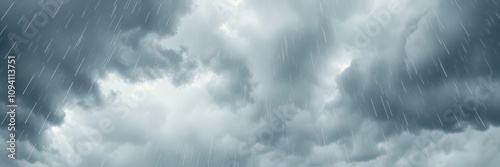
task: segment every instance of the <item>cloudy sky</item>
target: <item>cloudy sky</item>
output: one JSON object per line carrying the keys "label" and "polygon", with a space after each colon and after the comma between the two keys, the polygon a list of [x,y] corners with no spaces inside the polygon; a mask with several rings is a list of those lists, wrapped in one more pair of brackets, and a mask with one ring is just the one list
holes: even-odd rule
{"label": "cloudy sky", "polygon": [[[25,167],[63,167],[70,166],[93,167],[181,166],[186,167],[332,167],[370,167],[377,166],[418,167],[423,166],[492,167],[500,165],[500,85],[500,0],[212,0],[0,0],[0,55],[17,54],[16,75],[17,111],[16,118],[16,160],[7,159],[8,122],[6,86],[1,91],[2,108],[0,166]],[[1,66],[0,84],[7,85],[6,58]]]}

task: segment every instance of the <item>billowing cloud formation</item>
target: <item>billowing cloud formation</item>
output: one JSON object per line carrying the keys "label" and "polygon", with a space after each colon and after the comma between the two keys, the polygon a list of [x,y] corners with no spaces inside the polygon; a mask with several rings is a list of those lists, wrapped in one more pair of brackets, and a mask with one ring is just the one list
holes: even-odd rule
{"label": "billowing cloud formation", "polygon": [[[478,166],[496,166],[499,147],[497,102],[498,98],[497,65],[499,7],[495,1],[440,0],[406,1],[379,0],[299,1],[267,1],[219,0],[211,2],[199,1],[68,1],[29,42],[20,46],[18,86],[27,91],[20,98],[20,122],[27,122],[19,128],[27,130],[20,143],[19,161],[1,161],[10,166]],[[3,21],[7,26],[2,34],[2,49],[10,50],[9,31],[22,35],[22,16],[29,16],[42,9],[34,3],[9,1],[2,5],[6,10],[13,4]],[[27,121],[31,109],[35,111]]]}
{"label": "billowing cloud formation", "polygon": [[[1,6],[6,15],[2,20],[3,29],[1,43],[2,55],[13,54],[17,54],[17,77],[16,82],[19,108],[17,130],[22,135],[18,137],[21,141],[26,140],[32,145],[36,145],[38,149],[45,149],[44,130],[54,125],[59,125],[63,123],[65,114],[62,110],[65,102],[76,100],[82,106],[88,108],[104,104],[99,86],[96,82],[98,78],[104,77],[110,73],[118,73],[131,82],[152,79],[167,75],[173,78],[172,83],[181,84],[190,81],[191,76],[190,71],[198,66],[196,62],[187,58],[187,49],[182,47],[174,48],[164,48],[155,44],[156,36],[170,35],[175,34],[177,24],[181,16],[189,12],[191,5],[189,1],[166,1],[162,2],[149,0],[133,2],[111,1],[67,1],[63,4],[53,1],[27,1],[2,1]],[[22,160],[27,157],[29,152],[25,152],[17,157]],[[6,84],[6,73],[2,73],[2,83]],[[2,101],[6,101],[6,97],[2,97]]]}
{"label": "billowing cloud formation", "polygon": [[394,122],[394,128],[402,130],[425,129],[441,129],[447,131],[461,131],[470,125],[477,129],[486,129],[491,125],[498,125],[500,117],[496,103],[498,99],[498,88],[497,59],[496,53],[498,49],[498,25],[492,23],[500,19],[494,16],[498,9],[494,1],[477,2],[461,1],[454,2],[444,1],[438,3],[436,7],[428,10],[413,22],[408,23],[406,29],[413,29],[410,33],[394,35],[394,43],[380,43],[373,41],[376,46],[363,53],[364,59],[355,60],[339,79],[345,97],[342,103],[350,105],[354,110],[358,110],[382,122]]}

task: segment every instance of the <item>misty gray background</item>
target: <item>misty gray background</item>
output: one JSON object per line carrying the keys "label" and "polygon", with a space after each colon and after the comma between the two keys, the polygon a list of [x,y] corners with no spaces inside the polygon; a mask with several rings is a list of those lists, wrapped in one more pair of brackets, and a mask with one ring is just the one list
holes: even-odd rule
{"label": "misty gray background", "polygon": [[[28,42],[20,45],[16,71],[16,83],[18,107],[16,132],[18,136],[16,160],[7,159],[7,151],[0,151],[0,166],[56,167],[63,166],[97,167],[102,166],[132,167],[139,166],[279,166],[360,166],[497,166],[500,162],[500,108],[498,104],[500,69],[500,0],[399,0],[399,10],[383,23],[374,16],[388,10],[391,0],[273,0],[213,0],[70,0],[60,7],[55,17],[48,20]],[[23,35],[23,17],[29,20],[43,9],[35,0],[1,0],[0,5],[0,35],[0,55],[5,56],[12,46],[8,34]],[[383,26],[359,47],[356,43],[360,34],[372,23]],[[7,85],[6,66],[1,65],[1,85]],[[0,139],[7,141],[9,133],[2,127]],[[6,87],[1,96],[2,103],[6,104]],[[0,142],[0,147],[7,148],[6,142]]]}

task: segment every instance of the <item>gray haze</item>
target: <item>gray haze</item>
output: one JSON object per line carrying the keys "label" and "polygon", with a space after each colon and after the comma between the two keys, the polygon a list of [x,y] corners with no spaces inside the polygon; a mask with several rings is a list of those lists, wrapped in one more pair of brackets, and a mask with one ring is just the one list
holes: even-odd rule
{"label": "gray haze", "polygon": [[[10,33],[28,39],[19,45],[17,53],[16,82],[18,108],[16,132],[19,136],[16,160],[7,159],[7,151],[1,152],[0,166],[56,167],[63,166],[115,166],[119,167],[152,166],[243,166],[318,166],[497,166],[500,162],[500,111],[499,101],[500,57],[500,2],[493,0],[472,1],[468,0],[337,0],[333,1],[321,0],[306,1],[292,0],[217,0],[208,2],[200,0],[68,0],[62,4],[53,18],[49,16],[46,25],[38,26],[32,37],[26,37],[26,24],[43,9],[35,0],[2,0],[0,4],[0,16],[6,15],[0,22],[0,55],[7,55],[12,46]],[[2,65],[0,83],[7,85],[6,67]],[[2,127],[0,138],[4,141],[8,139],[7,129]],[[6,96],[1,96],[1,101],[6,104]]]}

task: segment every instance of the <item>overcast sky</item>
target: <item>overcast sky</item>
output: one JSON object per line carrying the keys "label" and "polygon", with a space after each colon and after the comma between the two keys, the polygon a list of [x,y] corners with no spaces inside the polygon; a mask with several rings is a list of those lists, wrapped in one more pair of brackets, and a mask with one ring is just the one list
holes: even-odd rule
{"label": "overcast sky", "polygon": [[[500,164],[500,88],[500,1],[490,0],[212,0],[63,0],[24,0],[1,0],[0,5],[0,54],[17,53],[16,84],[18,104],[16,132],[17,137],[16,160],[8,159],[6,150],[0,152],[0,166],[27,167],[135,167],[139,166],[232,167],[328,167],[419,166],[494,167]],[[5,150],[9,138],[7,114],[1,113],[0,147]],[[1,85],[7,85],[6,66],[1,65]],[[1,90],[2,111],[6,111],[6,88]],[[18,50],[12,48],[13,41],[18,41]],[[57,6],[46,7],[38,2]]]}

